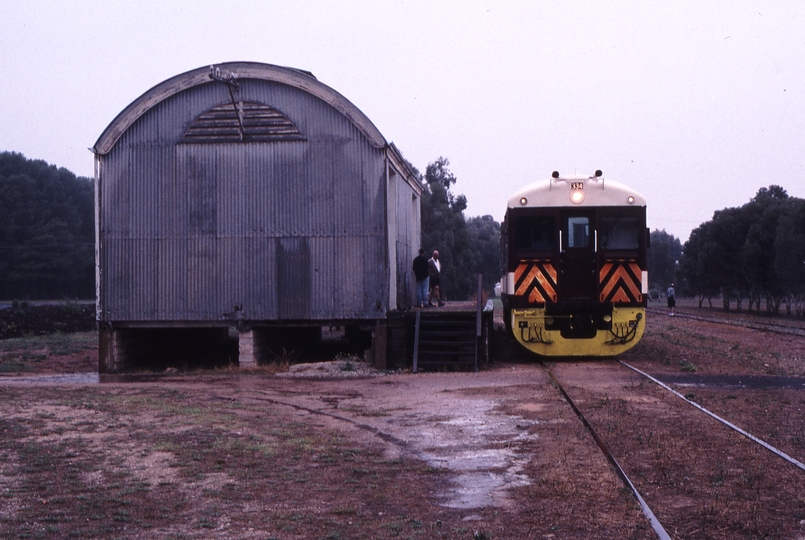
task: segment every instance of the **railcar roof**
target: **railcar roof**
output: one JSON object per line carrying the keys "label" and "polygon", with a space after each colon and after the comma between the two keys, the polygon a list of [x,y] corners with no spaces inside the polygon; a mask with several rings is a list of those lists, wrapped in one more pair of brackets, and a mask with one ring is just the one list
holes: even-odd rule
{"label": "railcar roof", "polygon": [[[529,184],[511,196],[508,202],[508,208],[559,207],[618,206],[646,206],[646,200],[643,195],[623,184],[613,180],[606,179],[602,176],[565,175]],[[574,191],[580,191],[584,194],[581,202],[574,203],[570,198]]]}

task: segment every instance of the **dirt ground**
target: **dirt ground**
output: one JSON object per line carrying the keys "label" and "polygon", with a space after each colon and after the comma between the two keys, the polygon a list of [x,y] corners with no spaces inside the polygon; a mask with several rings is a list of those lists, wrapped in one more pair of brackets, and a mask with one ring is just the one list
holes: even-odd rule
{"label": "dirt ground", "polygon": [[[2,538],[255,538],[266,539],[427,538],[483,539],[532,538],[657,538],[641,510],[541,366],[502,346],[495,365],[479,373],[379,373],[353,358],[328,363],[266,368],[248,374],[229,370],[98,378],[94,333],[0,341],[0,530]],[[546,362],[604,440],[672,538],[762,538],[805,539],[805,472],[731,431],[617,361]],[[645,339],[620,360],[670,383],[679,392],[800,460],[805,462],[805,386],[805,339],[651,314]],[[753,381],[749,387],[730,376]]]}

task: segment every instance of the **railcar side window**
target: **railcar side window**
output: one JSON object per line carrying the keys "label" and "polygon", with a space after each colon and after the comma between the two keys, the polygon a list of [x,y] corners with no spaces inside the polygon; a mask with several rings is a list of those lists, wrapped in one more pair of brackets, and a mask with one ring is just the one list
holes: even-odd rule
{"label": "railcar side window", "polygon": [[589,219],[586,217],[568,217],[568,248],[584,248],[589,246]]}
{"label": "railcar side window", "polygon": [[556,242],[555,221],[553,217],[543,216],[530,216],[526,217],[519,217],[514,222],[516,246],[518,250],[553,250]]}
{"label": "railcar side window", "polygon": [[601,249],[608,250],[634,250],[639,248],[639,239],[640,223],[638,217],[626,216],[606,216],[599,219],[599,245]]}

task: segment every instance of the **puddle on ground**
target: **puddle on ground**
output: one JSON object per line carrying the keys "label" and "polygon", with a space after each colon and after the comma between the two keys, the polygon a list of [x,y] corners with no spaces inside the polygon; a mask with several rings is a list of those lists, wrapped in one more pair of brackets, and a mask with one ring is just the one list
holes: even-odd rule
{"label": "puddle on ground", "polygon": [[[165,380],[164,375],[152,374],[100,374],[96,372],[80,372],[82,373],[61,374],[21,375],[0,377],[0,384],[29,385],[82,385],[110,383],[145,382],[154,382]],[[174,378],[170,382],[177,382]]]}
{"label": "puddle on ground", "polygon": [[431,466],[449,470],[452,474],[451,484],[446,487],[441,496],[443,506],[460,509],[469,509],[493,506],[504,506],[509,502],[508,489],[528,485],[531,479],[522,472],[529,458],[520,454],[520,443],[538,437],[527,432],[527,426],[536,423],[516,416],[505,415],[495,410],[497,405],[496,401],[479,399],[465,400],[452,398],[449,403],[444,403],[441,407],[428,409],[445,411],[426,422],[421,420],[428,415],[420,411],[411,414],[408,422],[397,422],[384,428],[405,440],[412,449]]}
{"label": "puddle on ground", "polygon": [[80,373],[49,375],[21,375],[4,377],[0,377],[0,384],[27,385],[49,385],[72,384],[78,385],[87,384],[95,384],[99,383],[99,374],[96,372],[84,372]]}

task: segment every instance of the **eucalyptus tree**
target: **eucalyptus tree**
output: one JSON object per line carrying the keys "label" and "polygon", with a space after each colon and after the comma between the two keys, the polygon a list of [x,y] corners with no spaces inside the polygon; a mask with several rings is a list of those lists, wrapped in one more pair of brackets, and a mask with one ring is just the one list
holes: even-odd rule
{"label": "eucalyptus tree", "polygon": [[422,197],[422,244],[428,253],[439,250],[442,267],[442,292],[448,299],[466,299],[473,289],[473,280],[468,271],[472,257],[469,245],[469,234],[463,212],[467,206],[466,196],[452,194],[451,187],[458,181],[449,168],[449,159],[440,156],[435,162],[428,164],[424,178],[424,189]]}
{"label": "eucalyptus tree", "polygon": [[731,298],[736,297],[736,309],[740,311],[742,307],[742,300],[749,295],[750,284],[743,254],[743,247],[747,237],[749,226],[745,210],[741,208],[726,208],[715,213],[702,247],[703,253],[703,270],[711,273],[714,280],[718,283],[721,292],[724,310],[729,310]]}
{"label": "eucalyptus tree", "polygon": [[760,311],[761,298],[765,298],[768,311],[776,313],[783,296],[783,291],[774,266],[777,246],[775,241],[779,220],[786,207],[785,202],[788,198],[786,190],[779,186],[773,185],[768,188],[761,188],[753,199],[742,207],[748,227],[742,251],[742,255],[749,285],[750,310],[754,302],[757,311]]}
{"label": "eucalyptus tree", "polygon": [[482,273],[486,290],[492,289],[500,271],[499,250],[500,226],[491,216],[465,218],[464,213],[467,207],[467,198],[463,195],[455,195],[451,190],[458,180],[449,168],[449,159],[441,157],[428,165],[423,180],[424,188],[421,205],[422,225],[422,247],[428,251],[439,250],[443,268],[442,279],[443,291],[449,299],[462,300],[469,298],[477,291],[477,274]]}
{"label": "eucalyptus tree", "polygon": [[773,265],[789,314],[792,312],[792,306],[797,304],[799,316],[805,316],[803,305],[805,298],[805,200],[796,198],[789,198],[784,202],[782,211],[778,222],[774,241],[775,251]]}
{"label": "eucalyptus tree", "polygon": [[488,291],[493,289],[495,284],[501,277],[500,239],[501,225],[490,215],[471,217],[467,222],[470,241],[473,248],[472,253],[473,257],[471,270],[473,274],[483,274],[483,288]]}
{"label": "eucalyptus tree", "polygon": [[650,231],[650,246],[647,252],[647,267],[650,283],[654,289],[664,290],[674,281],[679,296],[689,293],[682,282],[676,278],[677,266],[683,252],[683,246],[677,238],[663,230],[656,230]]}
{"label": "eucalyptus tree", "polygon": [[687,294],[699,296],[699,307],[702,307],[703,302],[706,298],[712,307],[712,299],[720,294],[720,286],[712,267],[718,262],[712,260],[712,251],[706,249],[711,241],[710,237],[712,226],[712,221],[702,224],[691,232],[689,239],[684,245],[683,252],[680,262],[680,268]]}

